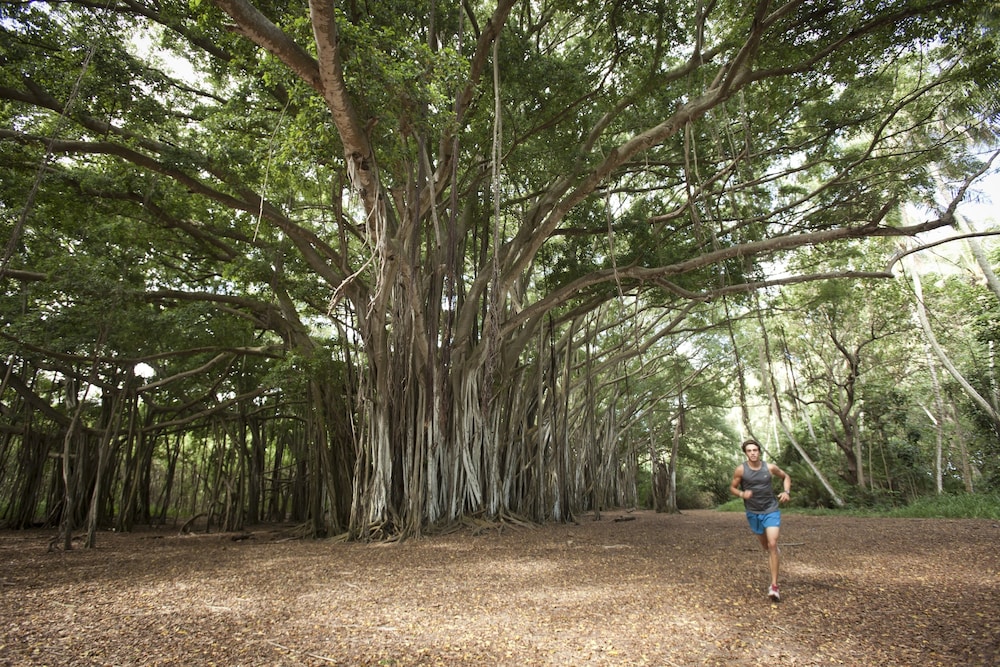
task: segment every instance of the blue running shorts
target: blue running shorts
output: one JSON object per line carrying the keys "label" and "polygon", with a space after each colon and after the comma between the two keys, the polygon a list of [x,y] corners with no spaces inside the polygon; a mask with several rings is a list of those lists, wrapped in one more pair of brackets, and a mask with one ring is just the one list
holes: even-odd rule
{"label": "blue running shorts", "polygon": [[759,514],[750,512],[746,512],[747,519],[752,532],[758,535],[764,534],[767,527],[780,527],[780,510],[765,514]]}

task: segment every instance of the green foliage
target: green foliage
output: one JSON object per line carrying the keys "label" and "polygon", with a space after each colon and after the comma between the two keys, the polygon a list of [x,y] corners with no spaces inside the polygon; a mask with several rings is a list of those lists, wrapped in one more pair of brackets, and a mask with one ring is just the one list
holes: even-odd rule
{"label": "green foliage", "polygon": [[716,493],[704,489],[693,479],[689,479],[687,474],[679,474],[677,482],[677,505],[679,510],[698,509],[710,509],[715,505],[716,499]]}
{"label": "green foliage", "polygon": [[[684,467],[678,472],[676,495],[677,506],[679,510],[710,509],[716,505],[716,494],[703,488],[698,476],[689,473],[690,468]],[[648,509],[652,509],[654,505],[651,484],[651,476],[649,470],[645,468],[641,468],[638,474],[637,482],[638,494],[638,506]]]}
{"label": "green foliage", "polygon": [[[822,508],[802,508],[794,503],[783,507],[782,512],[822,515],[837,515],[892,518],[956,519],[985,519],[996,520],[1000,519],[1000,494],[982,494],[927,495],[913,500],[910,504],[895,505],[882,503],[866,505],[856,503],[840,509]],[[744,512],[742,501],[735,498],[717,507],[717,511]]]}
{"label": "green foliage", "polygon": [[[808,466],[800,461],[795,463],[781,463],[781,467],[792,477],[793,483],[792,499],[787,507],[804,508],[835,508],[834,500],[820,481]],[[840,478],[834,476],[827,480],[842,499],[851,493],[851,487]]]}
{"label": "green foliage", "polygon": [[715,508],[717,511],[728,512],[734,512],[745,513],[745,507],[743,501],[730,495],[730,499]]}
{"label": "green foliage", "polygon": [[967,494],[923,496],[902,507],[895,508],[887,512],[887,516],[904,518],[964,518],[975,518],[1000,520],[1000,494]]}

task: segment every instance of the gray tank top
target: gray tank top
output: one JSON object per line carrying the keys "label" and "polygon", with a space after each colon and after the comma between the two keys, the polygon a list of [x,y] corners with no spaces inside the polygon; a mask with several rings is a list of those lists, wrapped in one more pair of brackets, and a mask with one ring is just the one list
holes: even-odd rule
{"label": "gray tank top", "polygon": [[752,490],[752,497],[744,500],[745,511],[765,515],[779,510],[779,503],[772,487],[772,477],[766,462],[762,461],[760,470],[753,470],[747,462],[743,462],[743,471],[741,483],[742,490]]}

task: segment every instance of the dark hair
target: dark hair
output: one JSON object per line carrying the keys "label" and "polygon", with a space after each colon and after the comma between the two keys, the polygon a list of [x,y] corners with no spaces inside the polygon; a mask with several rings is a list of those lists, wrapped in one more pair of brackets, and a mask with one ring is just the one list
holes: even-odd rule
{"label": "dark hair", "polygon": [[755,445],[758,449],[758,450],[762,450],[760,443],[755,440],[751,438],[744,441],[741,445],[741,449],[745,454],[747,446],[751,445]]}

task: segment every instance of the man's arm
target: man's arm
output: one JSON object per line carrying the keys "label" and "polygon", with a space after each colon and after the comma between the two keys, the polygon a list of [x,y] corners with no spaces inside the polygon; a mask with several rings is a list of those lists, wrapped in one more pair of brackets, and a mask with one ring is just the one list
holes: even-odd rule
{"label": "man's arm", "polygon": [[783,491],[778,494],[778,498],[779,502],[787,502],[790,498],[791,477],[776,464],[769,464],[769,469],[772,475],[781,478],[783,481]]}
{"label": "man's arm", "polygon": [[[730,490],[732,494],[741,498],[742,500],[744,497],[744,493],[740,486],[742,479],[742,472],[743,468],[741,464],[735,469],[732,482],[731,483]],[[748,491],[747,494],[752,493]]]}

